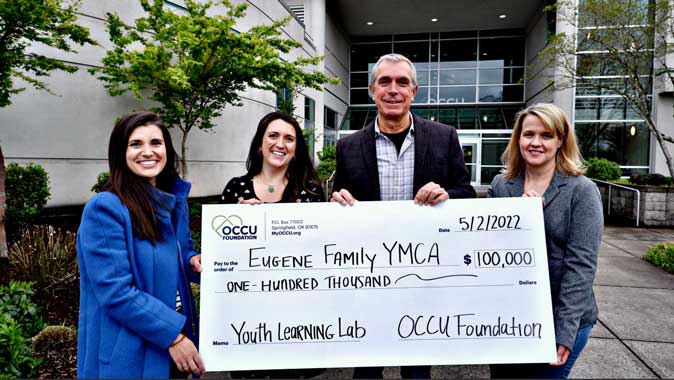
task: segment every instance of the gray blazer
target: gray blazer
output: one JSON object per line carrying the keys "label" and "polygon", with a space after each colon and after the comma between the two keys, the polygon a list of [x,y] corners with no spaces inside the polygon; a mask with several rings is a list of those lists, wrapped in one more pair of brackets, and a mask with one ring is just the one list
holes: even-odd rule
{"label": "gray blazer", "polygon": [[[544,217],[548,262],[555,327],[556,342],[572,350],[577,330],[597,321],[598,311],[592,287],[596,272],[597,258],[603,231],[603,215],[601,197],[595,184],[585,176],[573,176],[566,173],[556,173],[544,195]],[[501,174],[495,177],[488,192],[489,197],[520,197],[524,191],[524,175],[508,180]]]}

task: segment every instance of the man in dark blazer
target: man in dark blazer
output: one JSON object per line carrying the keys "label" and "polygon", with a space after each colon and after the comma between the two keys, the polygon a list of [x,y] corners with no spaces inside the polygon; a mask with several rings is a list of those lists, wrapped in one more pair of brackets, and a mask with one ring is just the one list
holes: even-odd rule
{"label": "man in dark blazer", "polygon": [[[350,206],[357,200],[367,201],[388,200],[413,200],[418,204],[434,205],[451,198],[475,198],[475,191],[470,184],[470,175],[465,165],[456,130],[451,127],[412,115],[410,111],[411,104],[418,89],[415,67],[410,60],[400,54],[388,54],[380,58],[374,67],[369,88],[378,110],[377,118],[363,129],[339,140],[337,144],[336,171],[331,201]],[[401,377],[406,378],[430,378],[431,366],[401,367]],[[363,367],[354,369],[354,378],[382,378],[382,368]]]}

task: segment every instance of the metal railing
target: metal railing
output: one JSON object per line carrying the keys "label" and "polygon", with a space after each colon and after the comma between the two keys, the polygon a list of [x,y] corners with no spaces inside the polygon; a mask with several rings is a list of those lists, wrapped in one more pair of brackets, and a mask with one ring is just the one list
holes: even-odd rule
{"label": "metal railing", "polygon": [[334,180],[334,176],[336,171],[333,171],[329,178],[324,181],[323,188],[324,193],[326,198],[325,199],[329,201],[330,199],[332,186],[330,182]]}
{"label": "metal railing", "polygon": [[617,187],[631,191],[636,192],[637,197],[636,216],[636,227],[639,227],[640,211],[640,191],[636,189],[626,186],[595,179],[591,179],[596,183],[600,183],[603,184],[608,185],[607,215],[610,215],[611,211],[611,205],[612,187]]}

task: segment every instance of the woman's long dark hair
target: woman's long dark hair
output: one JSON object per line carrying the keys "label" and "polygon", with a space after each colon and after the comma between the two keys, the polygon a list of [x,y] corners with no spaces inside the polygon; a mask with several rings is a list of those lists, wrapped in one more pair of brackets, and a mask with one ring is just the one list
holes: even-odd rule
{"label": "woman's long dark hair", "polygon": [[[251,177],[260,173],[262,169],[263,158],[259,150],[261,146],[264,135],[268,126],[272,121],[280,119],[293,126],[296,136],[296,146],[294,158],[290,162],[286,174],[288,181],[288,192],[290,201],[296,201],[299,197],[300,192],[304,190],[306,192],[323,198],[319,179],[313,166],[310,158],[307,145],[304,139],[302,131],[298,123],[293,117],[281,112],[271,112],[263,117],[260,121],[250,146],[247,162],[248,175]],[[313,183],[319,192],[312,191],[307,187],[307,183]]]}
{"label": "woman's long dark hair", "polygon": [[156,213],[161,211],[153,207],[153,203],[163,206],[161,202],[153,195],[147,180],[136,175],[129,168],[126,161],[126,154],[129,138],[134,130],[138,127],[150,125],[156,125],[162,132],[166,153],[166,165],[156,178],[156,187],[165,192],[171,192],[177,172],[177,155],[173,146],[170,134],[167,129],[155,113],[144,111],[138,111],[127,115],[117,122],[112,132],[109,143],[108,157],[110,170],[110,178],[102,190],[116,194],[127,207],[129,211],[134,232],[140,239],[149,240],[154,244],[158,241],[163,241],[157,221]]}

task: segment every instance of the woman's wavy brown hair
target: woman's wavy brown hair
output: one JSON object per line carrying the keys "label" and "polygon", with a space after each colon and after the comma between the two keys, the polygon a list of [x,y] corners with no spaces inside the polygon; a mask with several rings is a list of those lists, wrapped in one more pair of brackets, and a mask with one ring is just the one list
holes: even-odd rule
{"label": "woman's wavy brown hair", "polygon": [[[296,145],[294,158],[290,162],[286,174],[288,181],[288,188],[290,201],[296,201],[299,197],[301,191],[305,191],[310,194],[324,198],[321,185],[316,172],[311,161],[309,151],[301,129],[297,121],[291,116],[281,112],[276,111],[265,115],[260,121],[251,143],[247,160],[247,167],[248,175],[252,177],[258,174],[262,171],[263,159],[259,151],[268,125],[275,120],[281,120],[291,125],[295,131],[296,137]],[[314,184],[318,191],[316,192],[307,187],[308,182]]]}
{"label": "woman's wavy brown hair", "polygon": [[110,170],[110,178],[102,190],[115,193],[128,208],[134,233],[138,238],[151,241],[154,245],[159,241],[163,241],[157,221],[157,214],[163,206],[162,202],[153,195],[151,186],[146,179],[138,176],[129,169],[126,160],[126,154],[129,138],[135,129],[142,126],[152,125],[156,126],[162,131],[166,152],[166,165],[156,178],[156,188],[165,192],[171,192],[177,173],[177,155],[173,146],[170,134],[156,113],[144,111],[138,111],[127,115],[118,121],[113,130],[109,141],[108,158]]}

